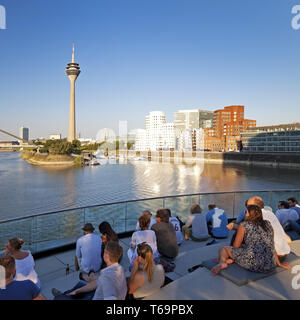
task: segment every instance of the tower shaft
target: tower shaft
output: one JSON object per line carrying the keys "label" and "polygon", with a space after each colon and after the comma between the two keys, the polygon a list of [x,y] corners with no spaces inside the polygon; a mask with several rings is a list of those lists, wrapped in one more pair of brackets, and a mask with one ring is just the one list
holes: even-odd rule
{"label": "tower shaft", "polygon": [[69,76],[70,80],[70,100],[69,117],[68,136],[67,141],[70,142],[71,142],[76,139],[76,135],[75,108],[75,83],[77,76],[73,75],[74,76]]}

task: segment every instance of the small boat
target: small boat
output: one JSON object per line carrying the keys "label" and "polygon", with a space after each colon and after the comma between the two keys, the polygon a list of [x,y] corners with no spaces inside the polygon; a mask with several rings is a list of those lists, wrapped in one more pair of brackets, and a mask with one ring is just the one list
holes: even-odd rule
{"label": "small boat", "polygon": [[97,161],[98,160],[94,158],[87,163],[89,166],[97,166],[101,164]]}

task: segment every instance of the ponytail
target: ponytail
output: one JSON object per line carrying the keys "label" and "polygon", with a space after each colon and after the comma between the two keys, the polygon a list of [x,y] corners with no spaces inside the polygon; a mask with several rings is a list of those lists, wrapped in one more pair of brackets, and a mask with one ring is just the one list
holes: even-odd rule
{"label": "ponytail", "polygon": [[152,280],[154,265],[154,263],[152,253],[151,251],[147,251],[145,257],[145,261],[143,269],[143,271],[147,273],[148,277],[148,281],[151,282]]}

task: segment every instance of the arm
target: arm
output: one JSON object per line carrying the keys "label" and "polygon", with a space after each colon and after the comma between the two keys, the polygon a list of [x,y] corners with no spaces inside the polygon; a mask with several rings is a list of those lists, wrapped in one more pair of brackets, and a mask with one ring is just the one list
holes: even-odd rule
{"label": "arm", "polygon": [[79,271],[79,268],[80,270],[78,259],[76,255],[75,257],[75,261],[74,259],[75,265],[75,270],[78,271]]}
{"label": "arm", "polygon": [[239,248],[241,245],[243,241],[246,230],[242,225],[239,225],[237,233],[233,246],[235,248]]}
{"label": "arm", "polygon": [[284,262],[282,264],[279,260],[279,258],[277,253],[275,250],[275,259],[277,266],[281,267],[285,269],[290,270],[291,268],[291,267],[288,263]]}
{"label": "arm", "polygon": [[84,293],[93,291],[97,289],[97,286],[98,278],[90,282],[86,285],[80,288],[75,290],[68,294],[69,295],[75,295],[79,293]]}
{"label": "arm", "polygon": [[185,226],[187,228],[189,228],[192,224],[192,222],[194,217],[193,216],[189,216],[187,219]]}
{"label": "arm", "polygon": [[46,298],[41,294],[40,294],[35,298],[32,300],[46,300]]}
{"label": "arm", "polygon": [[133,294],[136,290],[143,286],[145,282],[145,278],[143,273],[139,272],[137,272],[134,277],[135,278],[130,278],[130,280],[128,285],[129,289],[129,294]]}

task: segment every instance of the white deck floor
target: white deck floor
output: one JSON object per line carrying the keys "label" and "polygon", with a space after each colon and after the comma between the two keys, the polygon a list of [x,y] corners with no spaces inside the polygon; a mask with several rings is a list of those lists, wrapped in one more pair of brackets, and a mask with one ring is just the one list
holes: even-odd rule
{"label": "white deck floor", "polygon": [[[228,239],[220,240],[215,245],[205,246],[207,242],[201,242],[185,241],[180,247],[179,253],[176,259],[176,267],[175,272],[167,273],[168,277],[175,281],[164,287],[156,294],[150,297],[150,299],[157,300],[169,300],[188,299],[192,300],[213,299],[258,299],[262,300],[277,299],[300,299],[300,290],[293,290],[291,283],[294,276],[288,270],[265,279],[254,282],[242,287],[237,286],[228,280],[220,276],[213,277],[207,269],[200,268],[192,273],[188,273],[188,268],[200,263],[204,260],[217,257],[219,248],[230,243],[231,235]],[[53,299],[51,289],[55,288],[61,291],[65,291],[72,288],[78,281],[78,272],[75,272],[74,263],[75,250],[65,252],[36,260],[36,270],[39,276],[42,287],[42,294],[48,299]],[[129,262],[127,256],[127,251],[129,247],[130,238],[120,239],[120,243],[124,250],[123,258],[121,264],[129,277]],[[300,240],[292,243],[291,249],[300,257]],[[68,263],[70,267],[70,274],[66,276],[66,267]]]}

